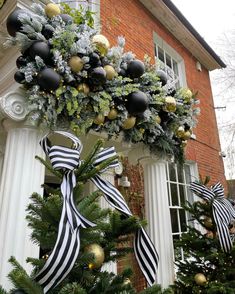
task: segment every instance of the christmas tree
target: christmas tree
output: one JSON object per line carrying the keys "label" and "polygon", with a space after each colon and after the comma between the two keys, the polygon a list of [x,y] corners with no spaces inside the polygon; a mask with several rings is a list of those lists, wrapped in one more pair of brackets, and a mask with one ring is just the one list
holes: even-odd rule
{"label": "christmas tree", "polygon": [[[32,195],[32,203],[29,205],[27,219],[32,230],[32,240],[41,247],[41,258],[28,258],[28,262],[32,264],[34,269],[30,277],[14,257],[9,258],[14,268],[8,275],[13,284],[13,288],[9,293],[25,293],[29,294],[36,293],[76,293],[80,294],[91,293],[136,293],[130,279],[132,272],[128,267],[122,272],[116,275],[113,273],[101,270],[102,265],[110,261],[114,261],[135,249],[137,259],[148,258],[140,247],[147,246],[150,253],[150,264],[146,261],[139,264],[148,282],[151,286],[140,293],[162,293],[160,287],[155,284],[155,278],[158,256],[151,242],[143,228],[143,222],[132,215],[124,199],[117,189],[108,182],[102,179],[100,175],[106,168],[117,166],[117,157],[113,148],[101,149],[103,141],[99,140],[85,160],[80,161],[81,143],[76,137],[68,132],[55,132],[65,137],[70,138],[73,143],[73,148],[52,145],[47,135],[40,143],[51,162],[38,158],[61,182],[61,187],[44,186],[47,196],[44,198],[36,193]],[[84,196],[83,189],[85,184],[90,178],[99,189],[88,196]],[[117,210],[101,209],[98,199],[103,193],[106,199]],[[129,240],[133,240],[133,234],[136,234],[135,241],[137,245],[130,246]],[[0,287],[0,294],[8,293]],[[152,277],[150,271],[154,272]]]}
{"label": "christmas tree", "polygon": [[[235,246],[232,244],[234,231],[235,210],[230,201],[224,197],[224,193],[222,185],[219,182],[210,188],[198,183],[191,183],[190,189],[200,197],[203,201],[197,201],[192,204],[188,203],[184,206],[189,215],[189,219],[194,223],[189,224],[187,231],[175,245],[177,251],[183,251],[184,259],[176,255],[177,279],[173,288],[176,293],[192,294],[193,293],[215,293],[219,294],[226,293],[235,293]],[[205,181],[208,183],[208,179]]]}

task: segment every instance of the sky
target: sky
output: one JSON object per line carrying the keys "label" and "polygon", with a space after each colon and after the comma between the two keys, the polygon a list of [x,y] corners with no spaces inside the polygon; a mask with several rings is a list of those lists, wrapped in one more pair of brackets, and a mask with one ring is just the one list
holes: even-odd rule
{"label": "sky", "polygon": [[[235,32],[235,0],[171,0],[197,31],[222,59],[223,61],[223,55],[226,49],[221,44],[225,36],[229,36],[229,32],[234,29]],[[235,179],[235,130],[231,130],[228,126],[235,122],[235,100],[229,102],[224,92],[220,90],[217,80],[220,75],[221,70],[217,70],[210,73],[215,106],[220,107],[226,106],[226,109],[217,109],[216,112],[218,125],[220,134],[221,148],[227,155],[224,159],[225,168],[225,172],[227,179]]]}

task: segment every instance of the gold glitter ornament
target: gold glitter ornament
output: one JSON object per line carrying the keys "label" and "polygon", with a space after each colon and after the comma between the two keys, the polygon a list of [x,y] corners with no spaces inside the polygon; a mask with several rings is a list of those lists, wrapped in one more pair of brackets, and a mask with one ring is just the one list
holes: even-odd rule
{"label": "gold glitter ornament", "polygon": [[95,117],[94,122],[95,124],[100,125],[104,123],[105,117],[103,114],[100,113]]}
{"label": "gold glitter ornament", "polygon": [[77,73],[78,72],[82,70],[84,64],[81,58],[77,56],[73,56],[69,59],[68,63],[71,68],[72,71]]}
{"label": "gold glitter ornament", "polygon": [[110,46],[108,39],[103,35],[99,34],[95,35],[92,39],[92,44],[94,44],[96,48],[100,53],[102,55],[106,55]]}
{"label": "gold glitter ornament", "polygon": [[61,12],[60,7],[58,5],[53,3],[50,3],[46,5],[45,8],[45,13],[48,17],[49,18],[53,18],[55,16],[59,15]]}
{"label": "gold glitter ornament", "polygon": [[103,248],[98,244],[94,243],[95,244],[91,244],[85,247],[84,251],[87,253],[90,253],[94,255],[94,260],[93,262],[88,264],[89,269],[91,269],[100,268],[102,265],[104,261],[105,257]]}
{"label": "gold glitter ornament", "polygon": [[88,95],[90,91],[90,89],[88,85],[84,83],[80,84],[79,84],[77,88],[78,91],[84,93],[86,95]]}
{"label": "gold glitter ornament", "polygon": [[104,67],[105,73],[106,71],[106,76],[107,80],[112,80],[116,75],[117,74],[114,68],[110,65],[105,65]]}
{"label": "gold glitter ornament", "polygon": [[182,126],[178,127],[178,128],[176,132],[176,136],[179,138],[183,138],[185,131],[184,127]]}
{"label": "gold glitter ornament", "polygon": [[184,140],[187,140],[191,138],[191,132],[189,131],[185,131],[182,137]]}
{"label": "gold glitter ornament", "polygon": [[176,110],[176,102],[175,98],[171,97],[172,96],[167,96],[165,99],[165,103],[164,110],[168,112],[175,112]]}
{"label": "gold glitter ornament", "polygon": [[136,117],[128,117],[123,123],[122,128],[126,130],[133,128],[136,122]]}
{"label": "gold glitter ornament", "polygon": [[113,120],[117,118],[118,112],[115,108],[112,108],[109,112],[107,116],[109,118],[107,119]]}

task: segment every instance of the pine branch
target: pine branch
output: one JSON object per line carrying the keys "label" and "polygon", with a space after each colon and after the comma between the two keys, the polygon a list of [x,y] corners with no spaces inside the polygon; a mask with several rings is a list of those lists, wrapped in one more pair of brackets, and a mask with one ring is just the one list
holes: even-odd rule
{"label": "pine branch", "polygon": [[42,158],[38,156],[35,156],[35,159],[39,160],[49,171],[57,177],[61,179],[62,179],[63,176],[62,175],[60,172],[55,170],[52,166],[52,165]]}

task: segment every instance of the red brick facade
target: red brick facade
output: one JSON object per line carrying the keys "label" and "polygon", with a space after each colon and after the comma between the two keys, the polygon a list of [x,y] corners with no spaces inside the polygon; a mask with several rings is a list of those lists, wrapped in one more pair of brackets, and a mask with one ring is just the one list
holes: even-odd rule
{"label": "red brick facade", "polygon": [[189,88],[198,93],[198,97],[200,101],[201,114],[198,119],[199,122],[194,132],[196,136],[196,140],[190,142],[186,149],[186,156],[188,160],[192,160],[198,163],[199,172],[203,177],[207,175],[211,176],[211,184],[219,180],[226,188],[226,183],[224,173],[224,168],[222,159],[219,155],[220,149],[220,145],[211,88],[209,76],[209,72],[203,67],[201,72],[197,70],[195,65],[196,60],[192,55],[155,17],[137,0],[100,0],[100,7],[102,32],[110,41],[111,45],[115,45],[118,36],[124,36],[126,40],[125,51],[131,51],[136,54],[137,58],[143,59],[144,55],[147,54],[154,60],[154,51],[153,32],[155,32],[170,46],[175,49],[184,60],[185,66],[187,84]]}

